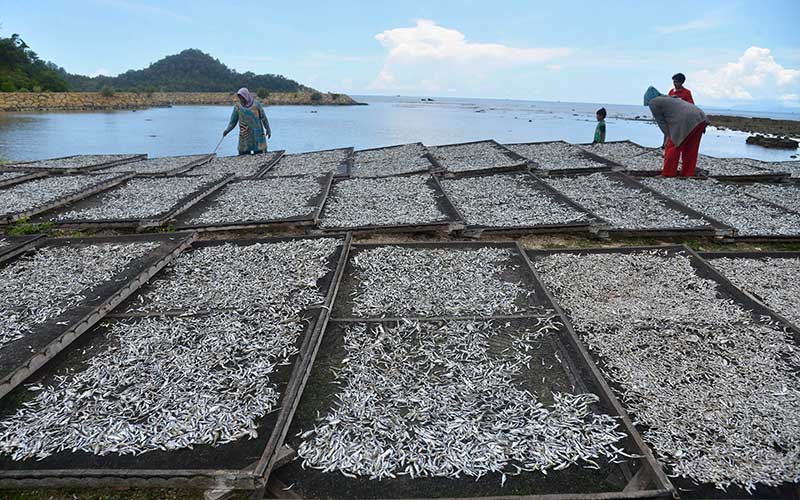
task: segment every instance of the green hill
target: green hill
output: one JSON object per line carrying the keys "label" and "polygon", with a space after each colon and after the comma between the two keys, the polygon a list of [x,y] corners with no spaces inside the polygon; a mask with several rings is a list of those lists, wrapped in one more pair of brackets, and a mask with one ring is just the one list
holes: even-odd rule
{"label": "green hill", "polygon": [[188,49],[174,55],[170,55],[141,70],[130,70],[115,77],[102,76],[92,77],[62,73],[64,78],[73,90],[82,91],[98,91],[107,85],[117,90],[126,91],[201,92],[231,92],[241,87],[246,87],[254,91],[260,88],[277,92],[296,92],[307,88],[293,80],[274,74],[257,75],[251,72],[239,73],[229,68],[218,60],[200,50]]}
{"label": "green hill", "polygon": [[10,38],[0,38],[0,91],[6,92],[23,91],[63,91],[68,90],[68,84],[63,77],[63,71],[55,65],[41,60],[17,34],[13,34]]}

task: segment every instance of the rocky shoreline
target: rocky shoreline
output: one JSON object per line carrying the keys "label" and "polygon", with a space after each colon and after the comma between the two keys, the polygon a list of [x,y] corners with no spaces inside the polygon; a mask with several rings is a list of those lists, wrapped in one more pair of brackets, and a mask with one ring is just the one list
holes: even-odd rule
{"label": "rocky shoreline", "polygon": [[800,138],[800,121],[792,120],[779,120],[767,118],[753,118],[737,116],[717,115],[709,115],[708,118],[713,126],[720,129],[728,129],[746,132],[753,134],[767,134],[781,137],[786,136],[794,138]]}
{"label": "rocky shoreline", "polygon": [[[131,109],[140,109],[178,105],[231,105],[236,102],[235,93],[211,92],[150,93],[116,92],[110,96],[95,92],[10,92],[0,94],[0,112],[63,111],[77,111]],[[346,94],[321,93],[310,91],[303,92],[270,92],[267,98],[259,99],[264,105],[361,105]]]}

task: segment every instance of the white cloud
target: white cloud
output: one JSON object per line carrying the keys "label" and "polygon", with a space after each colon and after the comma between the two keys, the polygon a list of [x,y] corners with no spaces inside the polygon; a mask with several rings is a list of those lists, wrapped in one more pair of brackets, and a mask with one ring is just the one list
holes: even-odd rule
{"label": "white cloud", "polygon": [[781,96],[790,96],[800,92],[800,70],[787,68],[776,62],[769,49],[754,46],[747,49],[737,61],[729,63],[712,70],[705,70],[689,75],[690,79],[695,82],[693,89],[697,94],[714,99],[743,100],[779,100]]}
{"label": "white cloud", "polygon": [[486,81],[497,71],[510,68],[542,64],[571,54],[573,50],[566,48],[516,48],[497,43],[478,43],[468,41],[465,35],[459,31],[437,25],[434,21],[422,19],[417,21],[414,27],[390,29],[374,36],[387,51],[382,68],[369,87],[374,90],[423,90],[429,92],[444,90],[453,91],[466,91],[477,83]]}
{"label": "white cloud", "polygon": [[88,76],[93,77],[94,77],[102,75],[103,76],[111,76],[109,70],[105,68],[99,68]]}
{"label": "white cloud", "polygon": [[681,24],[664,26],[658,26],[654,29],[661,35],[692,31],[701,31],[711,29],[719,25],[719,21],[708,19],[698,19]]}

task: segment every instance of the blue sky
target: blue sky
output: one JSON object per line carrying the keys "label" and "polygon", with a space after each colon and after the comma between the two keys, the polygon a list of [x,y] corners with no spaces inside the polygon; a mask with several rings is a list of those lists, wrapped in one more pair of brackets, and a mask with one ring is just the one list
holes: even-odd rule
{"label": "blue sky", "polygon": [[680,70],[689,76],[687,84],[701,103],[759,108],[780,105],[800,108],[800,1],[675,1],[662,3],[633,1],[540,2],[524,1],[406,1],[266,2],[193,2],[129,0],[39,1],[0,0],[0,35],[17,33],[42,56],[74,72],[85,74],[113,74],[141,67],[186,48],[201,48],[237,70],[281,74],[322,90],[358,94],[388,94],[507,98],[636,104],[650,83],[666,92],[672,74]]}

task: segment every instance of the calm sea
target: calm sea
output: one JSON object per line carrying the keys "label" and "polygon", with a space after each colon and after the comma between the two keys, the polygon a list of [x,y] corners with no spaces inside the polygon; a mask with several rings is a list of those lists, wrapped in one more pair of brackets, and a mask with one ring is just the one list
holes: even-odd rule
{"label": "calm sea", "polygon": [[[500,142],[519,142],[563,139],[572,142],[588,142],[593,138],[595,104],[499,100],[436,98],[434,102],[423,102],[418,98],[361,96],[356,99],[370,105],[341,107],[277,106],[267,108],[273,134],[269,144],[269,150],[284,149],[290,153],[349,146],[359,149],[420,141],[428,145],[470,141],[492,138]],[[178,106],[134,111],[73,112],[12,114],[0,112],[0,157],[11,160],[23,160],[93,153],[148,153],[151,157],[212,152],[230,116],[231,106]],[[642,106],[608,105],[607,140],[629,139],[647,146],[660,146],[661,134],[653,123],[632,120],[637,117],[648,117],[648,110]],[[709,129],[702,142],[701,152],[722,157],[743,156],[767,160],[787,160],[798,151],[769,150],[745,144],[746,133]],[[236,154],[236,134],[232,133],[223,142],[217,154]],[[800,120],[800,114],[760,114],[769,117]],[[708,109],[718,114],[725,111]]]}

